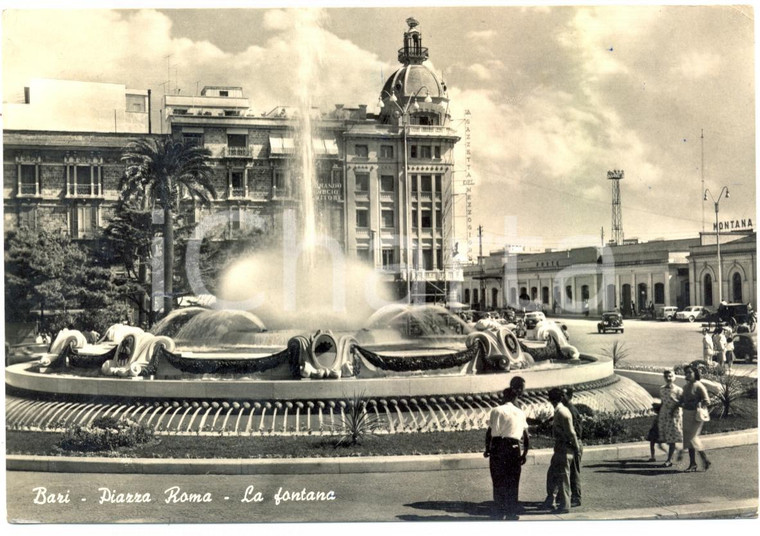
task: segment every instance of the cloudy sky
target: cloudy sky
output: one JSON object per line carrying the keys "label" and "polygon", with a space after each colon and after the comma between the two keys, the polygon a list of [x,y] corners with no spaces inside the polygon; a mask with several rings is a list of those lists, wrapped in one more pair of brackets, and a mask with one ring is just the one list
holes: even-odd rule
{"label": "cloudy sky", "polygon": [[[304,86],[323,112],[338,104],[375,106],[384,79],[399,67],[396,56],[409,15],[418,19],[432,67],[448,83],[454,126],[464,135],[465,110],[471,113],[472,174],[477,182],[473,192],[473,230],[484,227],[484,252],[515,243],[544,248],[599,244],[602,227],[608,239],[611,227],[611,190],[605,173],[613,168],[626,170],[621,187],[623,225],[626,238],[652,239],[696,236],[703,224],[701,177],[715,194],[726,184],[732,197],[721,202],[721,219],[751,218],[756,224],[755,157],[754,11],[749,7],[712,6],[682,7],[444,7],[428,3],[426,8],[327,8],[306,13],[272,6],[264,9],[19,10],[3,12],[3,101],[17,101],[30,78],[39,77],[122,83],[131,88],[152,88],[155,95],[162,95],[168,79],[170,91],[193,94],[205,85],[241,85],[256,112],[266,112],[278,105],[296,105]],[[456,199],[457,235],[465,235],[463,195]],[[711,202],[703,208],[708,229],[715,216]],[[704,129],[704,171],[699,135]],[[459,154],[456,169],[464,169],[464,154]]]}

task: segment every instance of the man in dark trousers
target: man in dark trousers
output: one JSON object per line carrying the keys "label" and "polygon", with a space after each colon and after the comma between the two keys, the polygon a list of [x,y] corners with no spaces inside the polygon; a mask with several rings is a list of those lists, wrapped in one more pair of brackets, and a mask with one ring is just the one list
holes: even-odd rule
{"label": "man in dark trousers", "polygon": [[553,388],[548,393],[549,401],[554,408],[554,414],[552,427],[554,440],[554,451],[547,474],[547,498],[544,506],[550,506],[549,500],[553,501],[553,491],[557,489],[557,506],[554,510],[555,514],[569,513],[571,504],[570,473],[570,465],[581,449],[573,425],[572,415],[562,402],[564,392],[557,388]]}
{"label": "man in dark trousers", "polygon": [[[499,519],[510,520],[517,520],[521,509],[518,500],[519,484],[522,466],[525,462],[529,446],[528,426],[524,412],[514,405],[519,393],[510,386],[503,393],[504,403],[491,411],[487,433],[484,456],[490,459],[490,468],[495,506],[495,514]],[[523,450],[520,454],[520,438],[523,442]]]}
{"label": "man in dark trousers", "polygon": [[581,477],[580,473],[583,450],[582,438],[583,436],[583,427],[580,414],[572,402],[574,391],[572,388],[566,388],[564,395],[563,403],[571,413],[573,421],[573,427],[577,437],[579,447],[577,453],[573,456],[573,460],[570,466],[570,474],[571,506],[576,507],[581,506],[581,497],[582,493],[581,484]]}

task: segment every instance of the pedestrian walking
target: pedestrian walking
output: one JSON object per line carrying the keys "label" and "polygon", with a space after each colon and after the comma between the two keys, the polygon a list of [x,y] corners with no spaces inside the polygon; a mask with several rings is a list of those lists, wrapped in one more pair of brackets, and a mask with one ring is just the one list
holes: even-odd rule
{"label": "pedestrian walking", "polygon": [[661,467],[673,467],[672,458],[676,448],[676,443],[683,442],[683,423],[680,402],[682,395],[682,389],[674,383],[675,378],[675,374],[673,370],[665,370],[663,373],[665,384],[660,387],[659,393],[661,402],[661,406],[658,417],[658,426],[659,438],[661,442],[668,444],[668,451],[666,460]]}
{"label": "pedestrian walking", "polygon": [[729,372],[731,371],[734,358],[734,335],[733,330],[729,329],[725,332],[726,342],[726,349],[725,353],[726,359],[726,365],[728,368]]}
{"label": "pedestrian walking", "polygon": [[686,383],[682,391],[680,402],[683,408],[683,447],[688,450],[690,463],[685,472],[697,472],[696,452],[698,452],[703,463],[705,472],[710,468],[711,464],[704,451],[700,436],[704,422],[709,420],[708,408],[709,404],[709,395],[706,388],[701,382],[701,376],[699,370],[695,367],[690,365],[684,368]]}
{"label": "pedestrian walking", "polygon": [[659,430],[659,415],[661,408],[661,403],[653,403],[652,408],[656,415],[654,420],[647,434],[647,439],[650,443],[650,457],[648,461],[652,462],[656,461],[655,452],[655,448],[656,446],[665,452],[665,448],[662,446],[663,442],[660,437]]}
{"label": "pedestrian walking", "polygon": [[703,359],[705,363],[709,365],[713,358],[714,354],[714,348],[712,336],[706,327],[703,331]]}
{"label": "pedestrian walking", "polygon": [[[484,457],[490,458],[489,463],[495,507],[494,516],[500,519],[509,520],[518,520],[521,509],[518,501],[519,485],[522,467],[526,460],[529,444],[528,426],[524,412],[514,405],[519,395],[511,386],[503,392],[504,403],[491,411],[486,438]],[[522,455],[520,451],[520,439],[523,444]]]}
{"label": "pedestrian walking", "polygon": [[715,329],[713,336],[713,343],[715,355],[719,364],[722,366],[725,364],[726,358],[726,343],[727,343],[725,335],[721,326],[718,324]]}
{"label": "pedestrian walking", "polygon": [[558,388],[553,388],[548,392],[549,401],[554,408],[554,415],[552,428],[554,440],[554,451],[547,474],[547,496],[543,506],[549,508],[553,506],[553,494],[555,487],[557,490],[557,504],[553,511],[557,513],[569,513],[571,504],[570,471],[570,465],[580,449],[577,436],[573,426],[573,420],[572,415],[562,402],[563,392]]}

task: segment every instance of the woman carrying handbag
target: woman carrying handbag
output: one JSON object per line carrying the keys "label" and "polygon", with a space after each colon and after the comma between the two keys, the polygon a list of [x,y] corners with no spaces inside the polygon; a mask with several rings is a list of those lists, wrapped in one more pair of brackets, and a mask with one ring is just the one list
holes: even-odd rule
{"label": "woman carrying handbag", "polygon": [[683,408],[683,447],[688,450],[690,463],[685,472],[697,472],[696,453],[698,451],[703,464],[704,470],[707,471],[712,466],[704,451],[700,436],[704,421],[709,421],[709,395],[706,388],[701,382],[701,376],[696,367],[690,365],[683,369],[686,381],[681,397],[681,404]]}

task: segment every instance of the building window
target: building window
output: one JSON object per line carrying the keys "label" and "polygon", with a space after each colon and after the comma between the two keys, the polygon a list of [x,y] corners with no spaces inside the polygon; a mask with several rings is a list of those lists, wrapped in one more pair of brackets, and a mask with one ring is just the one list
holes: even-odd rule
{"label": "building window", "polygon": [[385,209],[381,211],[382,223],[382,228],[395,228],[394,222],[395,216],[393,209]]}
{"label": "building window", "polygon": [[538,295],[538,291],[537,287],[531,287],[530,299],[533,301],[534,301],[537,299]]}
{"label": "building window", "polygon": [[229,94],[228,90],[220,90],[219,92],[219,96],[222,97],[228,97],[229,95]]}
{"label": "building window", "polygon": [[435,188],[436,192],[440,195],[442,191],[442,176],[440,175],[435,175]]}
{"label": "building window", "polygon": [[19,164],[18,191],[18,195],[39,195],[38,166],[34,164]]}
{"label": "building window", "polygon": [[417,145],[411,145],[410,148],[410,158],[417,158],[418,152],[418,150]]}
{"label": "building window", "polygon": [[423,266],[421,267],[425,270],[429,270],[433,269],[433,249],[424,249],[422,253]]}
{"label": "building window", "polygon": [[542,290],[542,295],[541,300],[543,304],[548,304],[549,302],[549,287],[543,285]]}
{"label": "building window", "polygon": [[431,159],[432,155],[431,150],[431,146],[423,145],[422,144],[419,148],[419,158],[426,159]]}
{"label": "building window", "polygon": [[102,195],[102,169],[100,166],[80,165],[71,165],[67,167],[67,192],[69,196],[97,196]]}
{"label": "building window", "polygon": [[248,156],[248,142],[246,134],[227,134],[227,144],[229,156]]}
{"label": "building window", "polygon": [[241,171],[232,171],[230,174],[230,197],[245,197],[245,176],[244,171],[240,170]]}
{"label": "building window", "polygon": [[368,158],[369,153],[368,150],[368,146],[366,145],[355,145],[355,156],[357,157],[364,158]]}
{"label": "building window", "polygon": [[394,192],[394,176],[390,175],[382,175],[381,178],[381,192]]}
{"label": "building window", "polygon": [[740,273],[737,272],[732,275],[732,301],[736,303],[743,302],[742,295],[742,279]]}
{"label": "building window", "polygon": [[441,157],[441,147],[439,146],[434,146],[434,158],[436,159],[440,159]]}
{"label": "building window", "polygon": [[369,192],[369,173],[356,173],[355,178],[356,176],[356,191],[363,192]]}
{"label": "building window", "polygon": [[391,145],[381,145],[380,148],[380,157],[390,159],[394,157],[394,147]]}
{"label": "building window", "polygon": [[203,134],[199,133],[182,133],[182,140],[185,145],[192,146],[197,146],[202,147],[204,143]]}
{"label": "building window", "polygon": [[33,206],[23,206],[19,208],[18,215],[18,228],[25,228],[33,230],[37,227],[36,223],[37,215],[37,207]]}
{"label": "building window", "polygon": [[432,191],[432,176],[430,175],[422,175],[421,178],[421,191],[425,193],[433,192]]}
{"label": "building window", "polygon": [[712,282],[712,278],[710,274],[706,274],[704,278],[704,306],[713,306],[713,295]]}
{"label": "building window", "polygon": [[356,211],[356,226],[359,228],[369,228],[369,211],[366,209],[359,209],[359,207]]}
{"label": "building window", "polygon": [[86,238],[91,238],[98,227],[98,207],[90,205],[80,205],[72,208],[71,213],[71,227],[70,229],[72,237],[81,239]]}
{"label": "building window", "polygon": [[464,303],[469,304],[470,302],[470,289],[465,289],[464,292]]}
{"label": "building window", "polygon": [[571,285],[567,285],[565,288],[565,292],[566,296],[569,300],[572,300],[573,297],[572,292],[572,287]]}
{"label": "building window", "polygon": [[435,214],[435,226],[440,229],[442,225],[442,213],[440,209],[436,207]]}
{"label": "building window", "polygon": [[275,190],[274,193],[275,196],[284,197],[289,197],[290,192],[289,177],[286,170],[279,170],[275,169],[274,174],[273,185]]}
{"label": "building window", "polygon": [[421,227],[424,229],[428,229],[432,227],[432,221],[431,217],[432,215],[432,211],[428,209],[423,209],[421,212]]}
{"label": "building window", "polygon": [[414,195],[418,192],[418,176],[413,174],[410,178],[411,182],[411,190]]}
{"label": "building window", "polygon": [[492,288],[491,291],[491,305],[494,309],[498,307],[498,289],[496,288]]}
{"label": "building window", "polygon": [[659,304],[665,304],[665,299],[664,284],[662,283],[655,283],[654,288],[654,303]]}
{"label": "building window", "polygon": [[471,302],[475,305],[479,305],[479,290],[477,289],[473,289],[473,302]]}
{"label": "building window", "polygon": [[412,227],[416,229],[418,226],[418,221],[417,217],[418,213],[417,209],[413,209],[412,212]]}
{"label": "building window", "polygon": [[589,292],[589,286],[587,285],[583,285],[581,289],[581,299],[585,301],[589,300],[590,295]]}
{"label": "building window", "polygon": [[437,250],[436,248],[436,267],[439,269],[445,268],[443,261],[443,250],[442,248],[438,248]]}
{"label": "building window", "polygon": [[395,250],[391,248],[382,248],[382,267],[387,270],[392,268],[396,264],[395,259]]}

